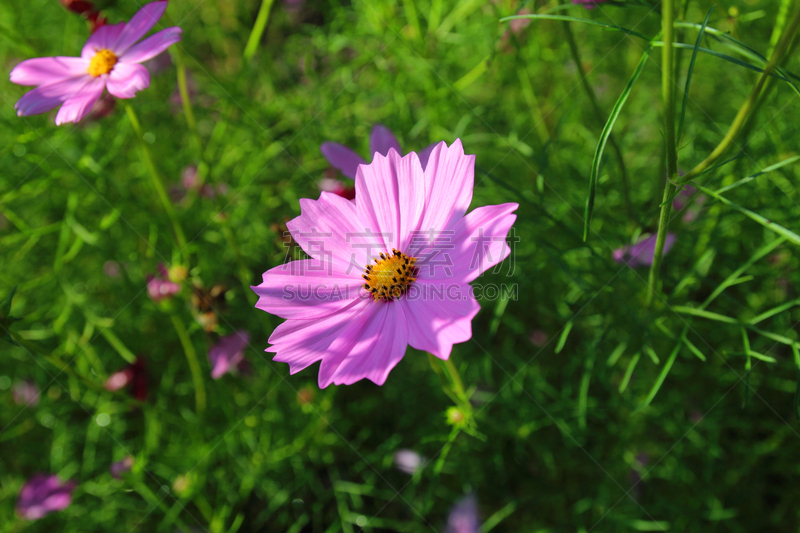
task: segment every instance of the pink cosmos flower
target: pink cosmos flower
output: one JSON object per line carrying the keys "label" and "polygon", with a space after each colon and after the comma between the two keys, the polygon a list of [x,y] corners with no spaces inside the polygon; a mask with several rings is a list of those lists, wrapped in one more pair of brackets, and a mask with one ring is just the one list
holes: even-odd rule
{"label": "pink cosmos flower", "polygon": [[248,332],[244,331],[238,331],[233,334],[221,337],[217,344],[209,350],[209,358],[212,369],[211,376],[214,379],[218,379],[236,367],[244,361],[244,350],[249,343],[250,337]]}
{"label": "pink cosmos flower", "polygon": [[19,116],[39,114],[61,106],[55,121],[57,125],[80,121],[86,116],[103,93],[104,89],[117,98],[131,98],[139,91],[149,86],[151,75],[141,63],[155,56],[180,40],[182,30],[177,27],[171,27],[158,32],[142,41],[138,42],[159,20],[167,7],[167,1],[150,2],[137,12],[129,22],[102,26],[90,36],[83,49],[80,57],[53,57],[29,59],[16,66],[10,74],[10,80],[16,84],[37,87],[23,96],[15,105]]}
{"label": "pink cosmos flower", "polygon": [[40,398],[40,390],[36,384],[36,383],[31,380],[21,381],[15,384],[12,390],[12,394],[14,401],[17,405],[23,405],[27,407],[34,407],[38,405]]}
{"label": "pink cosmos flower", "polygon": [[400,449],[394,454],[393,459],[394,464],[397,469],[406,474],[413,475],[421,469],[424,461],[423,457],[413,450],[407,449]]}
{"label": "pink cosmos flower", "polygon": [[311,258],[283,264],[264,273],[262,284],[252,288],[259,297],[256,307],[286,319],[270,336],[268,352],[276,353],[274,360],[288,363],[293,374],[321,360],[318,381],[320,388],[333,384],[351,384],[365,378],[382,386],[392,368],[403,358],[408,345],[448,360],[453,344],[471,339],[471,321],[480,308],[468,284],[484,271],[505,259],[511,253],[505,238],[515,219],[516,203],[479,207],[466,214],[472,199],[475,155],[465,155],[459,139],[450,146],[440,142],[432,151],[424,171],[416,152],[401,157],[393,147],[386,156],[377,151],[372,163],[358,166],[355,182],[356,196],[353,202],[323,191],[318,200],[301,199],[301,215],[286,224],[293,238]]}
{"label": "pink cosmos flower", "polygon": [[[322,154],[332,166],[340,170],[343,175],[355,181],[358,167],[368,162],[351,149],[341,144],[333,142],[325,142],[319,147]],[[394,148],[397,153],[401,153],[401,148],[398,140],[391,130],[382,124],[375,124],[370,135],[370,154],[378,153],[384,156],[388,155],[390,149]],[[436,144],[432,144],[419,152],[418,157],[424,171],[431,153]]]}
{"label": "pink cosmos flower", "polygon": [[481,529],[477,500],[474,495],[468,495],[463,498],[453,506],[449,514],[444,533],[479,533]]}
{"label": "pink cosmos flower", "polygon": [[21,517],[28,520],[37,520],[52,512],[63,510],[71,504],[72,493],[76,485],[73,481],[63,482],[57,475],[50,475],[36,474],[23,487],[20,492],[16,508],[17,514]]}
{"label": "pink cosmos flower", "polygon": [[147,398],[149,391],[145,360],[140,357],[133,363],[126,366],[122,369],[110,375],[105,383],[105,389],[113,392],[128,387],[131,394],[135,399],[144,402]]}
{"label": "pink cosmos flower", "polygon": [[180,285],[174,282],[169,279],[169,274],[166,268],[163,264],[159,264],[158,269],[159,272],[157,276],[149,275],[147,279],[147,291],[151,299],[157,303],[163,300],[171,298],[180,291]]}
{"label": "pink cosmos flower", "polygon": [[[654,234],[640,240],[632,246],[624,246],[613,251],[613,257],[614,261],[621,264],[624,263],[633,268],[652,265],[654,257],[657,235]],[[676,239],[676,235],[672,233],[667,233],[663,254],[666,255],[675,243]]]}
{"label": "pink cosmos flower", "polygon": [[110,465],[110,472],[112,476],[116,479],[121,479],[124,474],[130,472],[134,463],[134,459],[130,456],[126,456],[125,458],[120,461],[114,462]]}

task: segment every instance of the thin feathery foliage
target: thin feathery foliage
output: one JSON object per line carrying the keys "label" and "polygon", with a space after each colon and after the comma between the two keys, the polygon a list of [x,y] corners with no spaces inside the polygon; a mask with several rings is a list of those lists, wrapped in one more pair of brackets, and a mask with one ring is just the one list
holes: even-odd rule
{"label": "thin feathery foliage", "polygon": [[[664,1],[601,2],[589,11],[580,5],[502,0],[215,1],[171,3],[157,29],[180,26],[183,39],[150,63],[151,85],[132,100],[118,100],[79,123],[55,127],[52,114],[18,117],[13,105],[28,88],[0,82],[0,519],[0,531],[329,532],[444,531],[452,506],[473,493],[485,531],[785,531],[799,528],[796,448],[800,434],[800,299],[798,121],[797,0],[705,3],[685,0],[676,3],[671,72],[662,70]],[[254,309],[261,273],[304,254],[286,232],[302,198],[318,198],[320,179],[341,179],[319,151],[323,141],[342,143],[365,157],[375,123],[390,127],[406,151],[459,139],[476,160],[473,206],[518,202],[509,258],[477,280],[479,287],[506,286],[507,291],[477,291],[481,310],[472,322],[472,340],[454,346],[449,368],[411,348],[381,388],[367,381],[321,390],[311,369],[293,375],[264,350],[281,319]],[[0,64],[6,72],[31,57],[78,55],[89,34],[87,21],[50,0],[19,8],[17,0],[0,0]],[[22,485],[38,472],[77,482],[68,508],[26,522],[15,510]],[[212,380],[208,353],[221,336],[248,331],[244,368]],[[95,2],[112,23],[129,19],[142,7],[138,1]],[[108,390],[107,380],[142,363],[147,385]],[[674,89],[676,135],[665,132],[662,75]],[[414,450],[422,459],[411,475],[396,466],[399,450]],[[674,138],[678,173],[667,182],[669,138]],[[131,471],[115,478],[109,468],[132,455]],[[707,160],[735,128],[731,140],[711,162]],[[669,251],[648,272],[660,245]],[[565,22],[578,48],[570,49]]]}

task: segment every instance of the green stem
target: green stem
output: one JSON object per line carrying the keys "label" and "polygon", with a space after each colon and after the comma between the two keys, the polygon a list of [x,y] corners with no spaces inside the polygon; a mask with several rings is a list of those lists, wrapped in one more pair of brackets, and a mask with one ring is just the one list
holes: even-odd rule
{"label": "green stem", "polygon": [[673,79],[674,71],[674,23],[675,7],[674,0],[662,0],[662,29],[664,46],[662,50],[662,92],[663,104],[666,166],[668,179],[665,184],[659,221],[655,251],[649,275],[649,289],[646,300],[648,306],[652,300],[653,295],[658,289],[658,280],[668,228],[672,204],[669,200],[674,192],[675,188],[674,182],[677,178],[677,153],[675,123],[675,84]]}
{"label": "green stem", "polygon": [[680,179],[679,183],[685,183],[695,178],[709,167],[730,147],[737,135],[743,127],[751,113],[755,108],[767,80],[778,65],[789,48],[800,23],[800,6],[798,6],[789,25],[773,51],[765,68],[747,99],[741,107],[722,140],[707,158]]}
{"label": "green stem", "polygon": [[144,161],[148,169],[152,184],[156,191],[158,197],[169,217],[171,221],[177,242],[180,248],[179,252],[182,254],[188,245],[183,231],[178,220],[174,207],[167,194],[161,179],[158,173],[146,142],[144,141],[142,128],[134,110],[130,105],[126,103],[125,107],[139,145],[141,150]]}
{"label": "green stem", "polygon": [[[582,58],[569,22],[570,21],[562,21],[573,60],[576,64],[579,73],[581,84],[589,99],[597,121],[601,128],[605,126],[607,117],[601,108],[593,88],[588,80],[587,74],[583,68]],[[623,154],[613,135],[609,135],[608,141],[614,151],[617,158],[620,170],[623,191],[623,195],[629,215],[635,219],[635,211],[631,202],[629,192],[630,188]]]}
{"label": "green stem", "polygon": [[243,56],[246,62],[254,55],[266,27],[269,17],[270,10],[274,0],[263,0],[255,22],[244,51]]}
{"label": "green stem", "polygon": [[206,405],[206,397],[204,383],[199,363],[196,352],[186,329],[180,317],[176,314],[172,314],[171,318],[184,350],[189,365],[193,380],[195,392],[196,410],[198,414],[202,413],[205,409]]}

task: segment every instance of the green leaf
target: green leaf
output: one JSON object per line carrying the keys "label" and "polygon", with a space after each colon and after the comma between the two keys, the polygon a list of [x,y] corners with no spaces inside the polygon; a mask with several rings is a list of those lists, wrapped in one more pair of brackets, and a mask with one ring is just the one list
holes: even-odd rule
{"label": "green leaf", "polygon": [[561,352],[566,342],[568,336],[573,326],[573,322],[569,321],[565,326],[559,338],[559,340],[555,349],[555,353],[557,354]]}
{"label": "green leaf", "polygon": [[650,51],[649,47],[643,54],[625,88],[615,104],[601,134],[597,148],[595,152],[591,170],[589,186],[589,195],[587,199],[584,218],[584,229],[583,240],[587,241],[594,206],[598,176],[599,176],[603,153],[615,123],[625,103],[641,73],[648,57]]}
{"label": "green leaf", "polygon": [[688,326],[684,326],[683,330],[681,334],[681,339],[676,344],[669,356],[650,391],[642,404],[637,408],[635,412],[643,409],[651,403],[661,387],[676,359],[688,331]]}
{"label": "green leaf", "polygon": [[716,6],[715,3],[709,10],[704,20],[701,28],[698,34],[688,69],[683,98],[682,105],[680,113],[676,139],[679,144],[680,142],[687,104],[692,76],[699,48],[709,19]]}
{"label": "green leaf", "polygon": [[10,314],[12,305],[12,301],[17,288],[15,285],[11,291],[4,299],[0,304],[0,319],[10,318]]}

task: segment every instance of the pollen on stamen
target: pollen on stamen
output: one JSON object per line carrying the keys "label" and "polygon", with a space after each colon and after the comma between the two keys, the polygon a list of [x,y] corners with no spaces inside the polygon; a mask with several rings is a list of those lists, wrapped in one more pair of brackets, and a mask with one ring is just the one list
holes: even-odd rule
{"label": "pollen on stamen", "polygon": [[366,265],[365,273],[362,277],[366,280],[364,287],[372,296],[375,302],[380,300],[392,301],[407,293],[408,284],[416,280],[414,266],[417,260],[393,248],[392,253],[379,253],[380,259],[374,258],[375,264]]}
{"label": "pollen on stamen", "polygon": [[99,49],[92,58],[87,71],[91,76],[96,77],[111,72],[118,60],[117,56],[110,50],[106,49]]}

